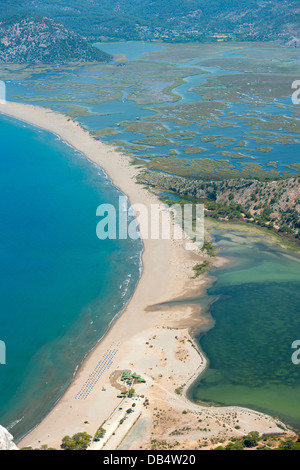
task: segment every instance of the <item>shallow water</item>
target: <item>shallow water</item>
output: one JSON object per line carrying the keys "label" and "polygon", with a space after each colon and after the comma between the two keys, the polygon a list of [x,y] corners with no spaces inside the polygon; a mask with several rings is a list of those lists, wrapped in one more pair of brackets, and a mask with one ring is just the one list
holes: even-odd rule
{"label": "shallow water", "polygon": [[7,365],[0,365],[0,423],[11,430],[16,439],[37,422],[61,394],[69,382],[78,365],[103,334],[114,317],[120,313],[132,295],[140,274],[141,241],[121,240],[100,241],[96,236],[96,226],[99,220],[96,216],[97,206],[103,202],[113,203],[118,209],[118,198],[121,194],[112,184],[103,171],[54,135],[8,118],[0,117],[1,144],[0,169],[1,264],[0,270],[0,339],[6,343],[7,353]]}

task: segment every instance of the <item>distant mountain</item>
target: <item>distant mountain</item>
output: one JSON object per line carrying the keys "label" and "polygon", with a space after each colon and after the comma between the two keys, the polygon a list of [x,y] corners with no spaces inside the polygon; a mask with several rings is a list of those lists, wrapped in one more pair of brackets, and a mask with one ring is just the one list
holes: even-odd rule
{"label": "distant mountain", "polygon": [[74,0],[66,2],[65,0],[28,0],[24,2],[17,0],[5,0],[1,6],[0,16],[5,16],[13,12],[30,11],[53,17],[78,33],[91,40],[105,39],[146,40],[160,39],[165,40],[224,40],[232,39],[249,40],[287,40],[300,37],[300,5],[299,0]]}
{"label": "distant mountain", "polygon": [[55,64],[74,62],[101,62],[110,60],[111,56],[100,50],[94,47],[84,39],[55,20],[47,17],[33,14],[28,16],[19,15],[8,18],[0,23],[0,63],[44,63]]}

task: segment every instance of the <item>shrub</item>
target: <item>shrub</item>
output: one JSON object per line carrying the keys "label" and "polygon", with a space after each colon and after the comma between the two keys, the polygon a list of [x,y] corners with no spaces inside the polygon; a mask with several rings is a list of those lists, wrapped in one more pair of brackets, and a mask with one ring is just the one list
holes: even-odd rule
{"label": "shrub", "polygon": [[90,443],[92,438],[91,436],[84,432],[85,433],[79,433],[75,434],[71,437],[67,436],[65,436],[62,440],[61,448],[65,450],[86,450]]}
{"label": "shrub", "polygon": [[246,436],[245,437],[243,442],[246,447],[253,447],[257,446],[259,439],[259,433],[256,431],[252,431]]}

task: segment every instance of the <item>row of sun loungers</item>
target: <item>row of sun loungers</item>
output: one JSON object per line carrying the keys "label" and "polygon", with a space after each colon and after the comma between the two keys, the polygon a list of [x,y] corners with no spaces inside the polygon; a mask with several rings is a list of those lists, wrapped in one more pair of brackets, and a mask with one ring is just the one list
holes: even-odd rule
{"label": "row of sun loungers", "polygon": [[101,377],[107,370],[109,370],[113,362],[114,357],[118,351],[117,347],[109,349],[102,360],[98,362],[98,363],[86,382],[84,384],[74,398],[83,400],[86,399],[94,388]]}

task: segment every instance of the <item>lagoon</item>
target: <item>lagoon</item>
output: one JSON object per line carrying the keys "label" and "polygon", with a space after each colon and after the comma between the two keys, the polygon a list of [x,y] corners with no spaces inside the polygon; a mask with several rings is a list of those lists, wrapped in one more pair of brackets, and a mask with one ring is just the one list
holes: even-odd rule
{"label": "lagoon", "polygon": [[214,281],[213,285],[208,289],[206,302],[210,305],[207,312],[211,319],[211,330],[197,333],[197,339],[209,362],[209,367],[189,389],[189,396],[193,401],[223,405],[239,405],[265,412],[274,416],[278,416],[285,422],[300,430],[300,366],[292,363],[292,342],[300,338],[300,257],[297,253],[281,248],[262,234],[257,234],[253,231],[223,226],[222,230],[215,230],[213,235],[220,255],[229,259],[229,263],[220,268],[211,270]]}

